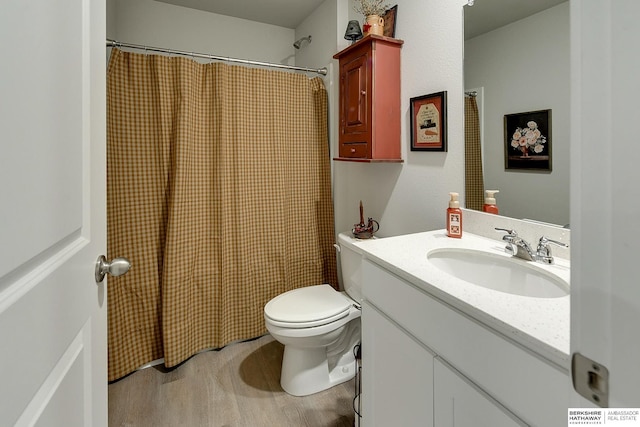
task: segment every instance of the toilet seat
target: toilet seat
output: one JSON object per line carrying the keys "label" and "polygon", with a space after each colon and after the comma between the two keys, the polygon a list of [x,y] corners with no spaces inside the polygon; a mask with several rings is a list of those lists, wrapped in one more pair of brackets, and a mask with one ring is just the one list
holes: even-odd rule
{"label": "toilet seat", "polygon": [[272,325],[287,328],[308,328],[328,324],[347,316],[353,304],[353,301],[327,284],[323,284],[291,290],[275,297],[265,305],[264,312],[269,321]]}

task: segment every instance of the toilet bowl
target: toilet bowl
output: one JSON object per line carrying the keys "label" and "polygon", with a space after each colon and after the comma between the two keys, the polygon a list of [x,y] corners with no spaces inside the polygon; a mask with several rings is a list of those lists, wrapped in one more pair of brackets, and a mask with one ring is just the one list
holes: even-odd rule
{"label": "toilet bowl", "polygon": [[264,306],[264,315],[266,328],[274,338],[285,346],[281,374],[281,386],[287,393],[297,396],[303,396],[319,392],[349,380],[355,376],[355,351],[360,342],[361,290],[361,252],[358,248],[359,240],[341,232],[338,237],[337,249],[339,254],[344,292],[338,291],[328,284],[321,284],[292,290],[276,296]]}

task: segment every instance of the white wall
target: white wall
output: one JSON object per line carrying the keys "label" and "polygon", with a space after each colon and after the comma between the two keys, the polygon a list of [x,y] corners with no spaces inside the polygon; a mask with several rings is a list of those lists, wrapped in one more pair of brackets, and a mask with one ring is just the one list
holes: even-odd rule
{"label": "white wall", "polygon": [[299,66],[314,68],[320,68],[328,65],[333,61],[332,57],[337,50],[336,40],[337,22],[336,18],[337,13],[338,0],[326,0],[308,17],[295,29],[295,40],[312,35],[312,40],[311,44],[303,43],[300,49],[295,51],[295,64]]}
{"label": "white wall", "polygon": [[[562,225],[569,223],[569,155],[570,81],[569,1],[557,6],[488,33],[466,41],[464,65],[465,73],[465,89],[484,87],[484,136],[483,147],[485,188],[501,190],[497,197],[501,215],[517,218],[531,218]],[[552,108],[552,173],[504,169],[504,115],[508,114]]]}
{"label": "white wall", "polygon": [[[450,191],[464,192],[463,78],[462,69],[463,23],[462,6],[467,1],[415,0],[397,0],[398,8],[396,24],[396,38],[404,40],[401,57],[401,129],[402,156],[405,162],[401,164],[385,163],[375,164],[340,162],[334,163],[334,190],[336,225],[337,231],[350,230],[359,220],[359,200],[363,201],[366,216],[372,217],[380,222],[379,236],[388,236],[440,228],[444,228],[446,210]],[[448,152],[410,152],[409,98],[440,91],[448,91]],[[352,11],[353,1],[344,0],[342,7],[347,13],[343,22],[337,22],[342,37],[350,15],[362,23],[362,16],[355,15]],[[333,140],[334,153],[338,143]]]}
{"label": "white wall", "polygon": [[[294,30],[287,28],[240,19],[149,0],[109,0],[108,37],[123,42],[238,58],[287,64],[294,64]],[[109,21],[115,18],[115,24]]]}

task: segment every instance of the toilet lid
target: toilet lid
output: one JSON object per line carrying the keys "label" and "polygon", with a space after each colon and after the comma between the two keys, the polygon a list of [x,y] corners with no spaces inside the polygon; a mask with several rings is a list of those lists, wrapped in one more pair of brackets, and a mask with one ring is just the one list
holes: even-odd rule
{"label": "toilet lid", "polygon": [[329,285],[325,284],[321,285],[313,286],[291,290],[275,297],[265,305],[264,312],[271,319],[278,322],[293,323],[305,323],[316,322],[333,318],[338,317],[344,313],[348,312],[353,301],[346,297]]}

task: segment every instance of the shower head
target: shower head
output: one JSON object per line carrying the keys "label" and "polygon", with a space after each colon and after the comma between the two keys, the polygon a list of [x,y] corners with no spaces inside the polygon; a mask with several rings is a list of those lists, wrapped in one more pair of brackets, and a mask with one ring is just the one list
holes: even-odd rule
{"label": "shower head", "polygon": [[302,42],[306,40],[309,42],[307,43],[311,43],[312,37],[310,34],[309,36],[301,38],[294,42],[293,45],[296,49],[300,49]]}

